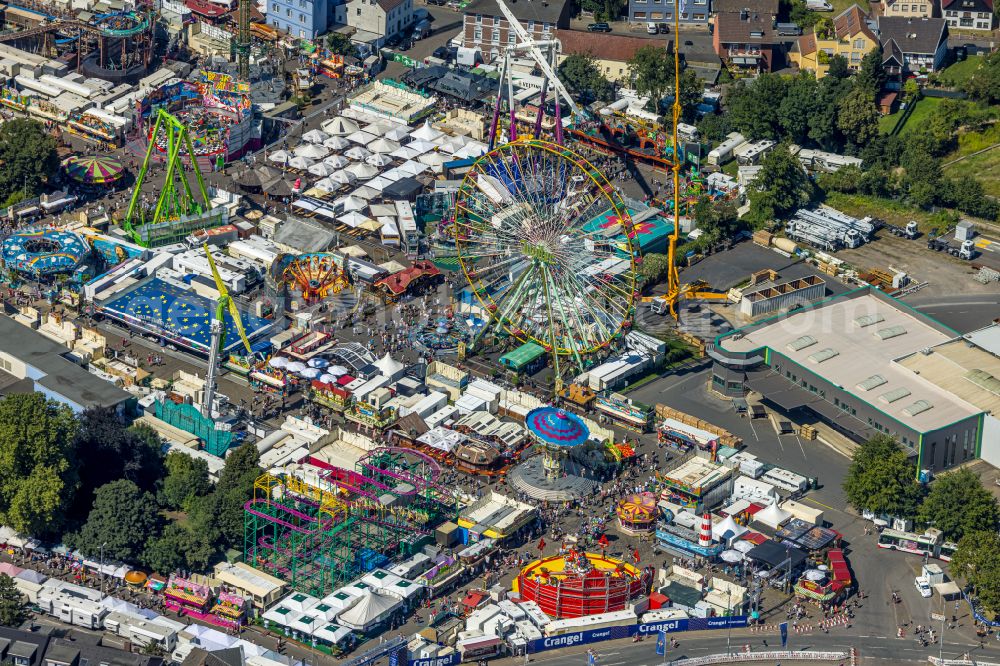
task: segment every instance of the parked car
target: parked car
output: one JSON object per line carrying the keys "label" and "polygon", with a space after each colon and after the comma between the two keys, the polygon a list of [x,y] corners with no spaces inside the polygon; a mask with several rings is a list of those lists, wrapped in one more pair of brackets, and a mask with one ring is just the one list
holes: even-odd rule
{"label": "parked car", "polygon": [[928,598],[932,596],[932,592],[930,587],[928,578],[925,576],[919,576],[914,579],[915,586],[921,597]]}
{"label": "parked car", "polygon": [[605,22],[601,22],[599,23],[592,23],[587,26],[587,30],[591,32],[611,32],[612,30],[609,24]]}
{"label": "parked car", "polygon": [[449,62],[455,59],[455,49],[447,46],[441,46],[436,48],[432,54],[435,57],[445,61]]}
{"label": "parked car", "polygon": [[665,34],[670,33],[669,24],[662,22],[656,24],[658,32],[661,34]]}
{"label": "parked car", "polygon": [[408,38],[402,41],[400,45],[399,50],[404,52],[410,50],[413,46],[413,41]]}
{"label": "parked car", "polygon": [[658,33],[658,29],[656,23],[652,22],[647,22],[646,27],[647,34],[652,34],[654,35]]}

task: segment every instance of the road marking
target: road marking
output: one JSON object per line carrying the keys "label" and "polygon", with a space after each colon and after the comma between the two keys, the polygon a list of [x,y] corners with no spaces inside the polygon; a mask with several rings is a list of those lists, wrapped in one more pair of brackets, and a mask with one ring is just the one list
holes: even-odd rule
{"label": "road marking", "polygon": [[796,433],[795,438],[798,443],[804,459],[808,458],[807,457],[801,439]]}
{"label": "road marking", "polygon": [[752,417],[749,421],[749,424],[753,434],[756,441],[760,441],[753,424],[753,420]]}
{"label": "road marking", "polygon": [[833,510],[838,510],[832,507],[817,500],[811,497],[805,497],[802,501],[808,501],[828,509]]}

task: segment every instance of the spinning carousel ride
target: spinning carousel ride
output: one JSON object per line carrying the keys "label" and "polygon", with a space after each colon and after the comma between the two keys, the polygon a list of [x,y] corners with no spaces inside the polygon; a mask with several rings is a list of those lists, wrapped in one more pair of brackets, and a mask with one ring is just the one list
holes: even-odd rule
{"label": "spinning carousel ride", "polygon": [[290,259],[282,272],[282,278],[291,289],[301,293],[302,299],[307,303],[312,303],[340,293],[348,284],[348,278],[336,261],[334,255],[325,253],[299,255]]}

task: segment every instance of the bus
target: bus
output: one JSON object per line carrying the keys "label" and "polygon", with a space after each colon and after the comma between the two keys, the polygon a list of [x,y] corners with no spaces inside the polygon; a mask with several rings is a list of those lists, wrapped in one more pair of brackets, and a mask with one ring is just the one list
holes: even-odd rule
{"label": "bus", "polygon": [[917,534],[903,531],[888,529],[883,529],[878,538],[878,547],[891,550],[895,550],[950,561],[957,548],[957,544],[943,541],[940,531],[933,529],[928,530],[923,534]]}

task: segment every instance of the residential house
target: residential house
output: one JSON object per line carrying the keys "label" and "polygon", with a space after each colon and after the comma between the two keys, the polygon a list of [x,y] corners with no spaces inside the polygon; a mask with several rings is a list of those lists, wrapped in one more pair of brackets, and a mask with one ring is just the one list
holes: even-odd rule
{"label": "residential house", "polygon": [[878,20],[878,30],[883,52],[883,65],[888,75],[897,80],[909,73],[937,71],[943,63],[948,47],[948,28],[945,18],[927,18],[917,19],[881,16]]}
{"label": "residential house", "polygon": [[745,10],[738,13],[723,13],[716,16],[713,37],[713,45],[717,54],[730,70],[747,73],[769,72],[780,68],[782,59],[779,36],[775,32],[772,16]]}
{"label": "residential house", "polygon": [[860,68],[862,58],[879,44],[874,28],[874,23],[856,3],[845,10],[831,21],[820,20],[808,34],[799,37],[789,54],[789,60],[800,69],[813,71],[818,79],[828,74],[830,57],[839,55],[846,60],[850,69],[856,71]]}
{"label": "residential house", "polygon": [[910,18],[917,18],[932,17],[936,14],[937,6],[933,0],[881,0],[882,15],[889,16],[900,16]]}
{"label": "residential house", "polygon": [[950,27],[966,30],[991,31],[995,25],[993,0],[942,0],[942,14]]}
{"label": "residential house", "polygon": [[560,63],[571,55],[591,55],[596,65],[607,79],[625,84],[630,82],[628,67],[628,62],[641,47],[650,46],[671,51],[672,45],[670,39],[652,39],[612,34],[603,34],[597,42],[591,33],[567,30],[558,30],[555,35],[561,44]]}
{"label": "residential house", "polygon": [[[628,18],[630,22],[642,23],[649,22],[665,22],[672,26],[674,20],[675,0],[628,0]],[[688,25],[708,25],[712,9],[711,0],[681,0],[681,11],[679,19],[680,23]]]}
{"label": "residential house", "polygon": [[267,0],[266,8],[267,23],[295,37],[312,40],[328,31],[332,23],[333,6],[330,0]]}
{"label": "residential house", "polygon": [[367,43],[378,49],[388,39],[407,30],[414,23],[413,0],[350,0],[337,10],[337,20],[356,29],[351,39],[355,43]]}
{"label": "residential house", "polygon": [[[516,34],[511,30],[494,0],[474,0],[464,9],[463,30],[463,47],[476,49],[480,52],[485,63],[489,64],[498,59],[507,47],[517,43]],[[556,29],[568,29],[572,6],[568,0],[527,0],[522,2],[508,2],[508,6],[518,21],[534,40],[552,39]],[[594,39],[602,39],[607,36],[588,33]]]}

